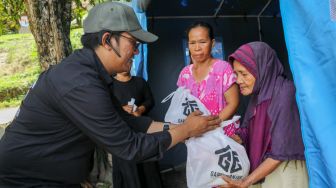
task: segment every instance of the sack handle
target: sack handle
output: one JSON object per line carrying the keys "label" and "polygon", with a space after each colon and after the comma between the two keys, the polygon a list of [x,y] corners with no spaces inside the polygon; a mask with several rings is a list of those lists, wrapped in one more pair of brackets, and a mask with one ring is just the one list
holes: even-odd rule
{"label": "sack handle", "polygon": [[165,103],[166,102],[172,98],[176,91],[174,91],[171,93],[161,101],[161,103]]}
{"label": "sack handle", "polygon": [[239,123],[241,116],[238,115],[234,115],[232,118],[232,119],[227,120],[220,123],[220,127],[224,128],[225,127],[229,125],[235,124],[234,125],[237,123],[239,124]]}

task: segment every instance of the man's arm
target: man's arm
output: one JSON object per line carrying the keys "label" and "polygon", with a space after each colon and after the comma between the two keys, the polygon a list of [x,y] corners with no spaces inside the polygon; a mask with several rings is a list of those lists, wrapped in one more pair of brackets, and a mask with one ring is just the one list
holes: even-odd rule
{"label": "man's arm", "polygon": [[[169,148],[175,145],[180,142],[181,142],[190,137],[199,136],[205,132],[217,128],[219,123],[220,123],[220,119],[218,117],[212,116],[201,116],[201,112],[200,111],[196,111],[189,115],[185,121],[181,124],[180,125],[172,124],[169,125],[169,133],[171,134],[172,140],[171,144]],[[147,132],[147,133],[151,133],[158,132],[163,130],[163,123],[161,122],[153,122],[150,126]]]}
{"label": "man's arm", "polygon": [[[80,130],[94,142],[101,146],[109,152],[114,154],[123,159],[130,160],[142,160],[152,158],[159,159],[168,148],[184,140],[189,137],[199,135],[209,130],[216,128],[219,123],[219,119],[215,117],[203,117],[196,113],[189,117],[184,124],[180,125],[178,130],[177,128],[167,131],[150,134],[135,133],[121,117],[112,103],[111,97],[108,91],[103,88],[89,85],[72,89],[67,95],[57,99],[60,103],[62,110],[72,123],[77,126]],[[147,124],[146,131],[152,121],[151,119],[144,120],[143,124]]]}
{"label": "man's arm", "polygon": [[[97,87],[94,85],[85,85],[73,89],[64,96],[57,100],[63,112],[76,127],[85,135],[98,145],[114,155],[126,160],[134,160],[136,161],[148,159],[159,159],[167,149],[171,143],[171,137],[169,133],[157,133],[149,135],[141,133],[134,132],[126,122],[122,118],[119,113],[123,111],[120,106],[118,111],[113,104],[110,93],[102,87]],[[139,132],[145,132],[152,121],[150,118],[140,118],[135,125],[144,125],[135,127],[139,129]],[[129,120],[129,122],[137,122],[134,120]],[[128,113],[124,112],[125,116]]]}
{"label": "man's arm", "polygon": [[196,112],[191,113],[183,123],[175,128],[170,130],[169,131],[171,135],[172,139],[171,143],[169,147],[170,148],[178,143],[179,143],[191,137],[196,137],[201,135],[204,133],[219,127],[220,119],[216,116],[200,116],[203,114],[199,111],[194,111]]}

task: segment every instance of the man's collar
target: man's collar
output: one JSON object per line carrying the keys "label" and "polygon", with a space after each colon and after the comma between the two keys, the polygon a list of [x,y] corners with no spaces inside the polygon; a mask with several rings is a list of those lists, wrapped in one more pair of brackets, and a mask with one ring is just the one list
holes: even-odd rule
{"label": "man's collar", "polygon": [[94,55],[94,59],[97,69],[99,75],[102,80],[103,78],[103,82],[104,80],[105,82],[109,87],[112,84],[113,78],[115,75],[116,74],[110,75],[108,73],[101,62],[99,58],[95,52],[96,51],[92,50]]}

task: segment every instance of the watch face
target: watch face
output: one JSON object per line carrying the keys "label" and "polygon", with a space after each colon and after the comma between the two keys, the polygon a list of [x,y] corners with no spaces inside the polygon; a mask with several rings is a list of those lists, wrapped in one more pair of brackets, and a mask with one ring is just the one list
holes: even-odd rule
{"label": "watch face", "polygon": [[163,125],[163,131],[165,131],[169,130],[169,126],[170,124],[165,122]]}

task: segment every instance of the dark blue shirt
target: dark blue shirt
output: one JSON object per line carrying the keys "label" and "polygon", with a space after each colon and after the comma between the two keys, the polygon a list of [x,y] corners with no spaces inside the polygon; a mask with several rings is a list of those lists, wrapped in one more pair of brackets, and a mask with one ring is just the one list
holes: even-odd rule
{"label": "dark blue shirt", "polygon": [[147,82],[141,77],[135,76],[131,76],[131,79],[127,81],[120,81],[116,79],[113,79],[113,82],[112,87],[113,93],[118,100],[122,106],[127,105],[129,101],[133,98],[135,102],[134,103],[137,107],[142,106],[146,107],[145,108],[145,113],[141,115],[146,115],[148,111],[152,110],[151,109],[154,105],[154,99],[152,95],[151,90]]}
{"label": "dark blue shirt", "polygon": [[31,187],[41,186],[46,187],[65,187],[76,186],[87,177],[91,169],[94,147],[98,145],[114,155],[127,160],[140,160],[159,159],[171,144],[171,135],[167,132],[161,132],[153,134],[145,134],[152,121],[149,117],[134,117],[124,112],[111,92],[112,77],[105,70],[96,54],[91,50],[83,49],[75,52],[60,63],[41,74],[35,85],[30,90],[24,100],[15,119],[7,128],[3,137],[0,142],[0,187]]}

